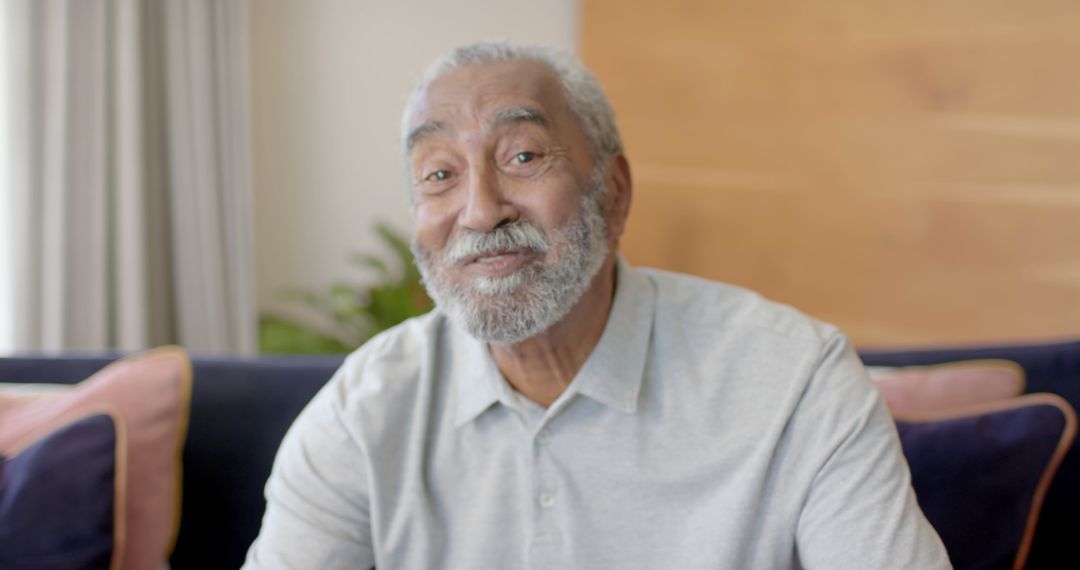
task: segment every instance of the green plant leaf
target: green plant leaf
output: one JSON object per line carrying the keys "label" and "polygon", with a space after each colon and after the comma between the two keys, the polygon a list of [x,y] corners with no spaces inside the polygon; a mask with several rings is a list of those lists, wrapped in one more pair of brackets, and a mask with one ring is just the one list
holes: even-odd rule
{"label": "green plant leaf", "polygon": [[259,318],[259,333],[260,352],[266,354],[337,354],[350,352],[351,348],[332,336],[321,333],[311,328],[280,317],[269,315],[265,315]]}
{"label": "green plant leaf", "polygon": [[387,225],[381,223],[377,225],[376,230],[383,239],[391,248],[397,256],[397,260],[401,263],[404,269],[413,265],[413,256],[408,241],[393,230]]}
{"label": "green plant leaf", "polygon": [[375,256],[367,254],[356,253],[351,256],[351,261],[356,265],[370,268],[375,270],[380,274],[381,278],[388,280],[394,277],[393,272],[385,261]]}
{"label": "green plant leaf", "polygon": [[361,253],[354,253],[347,259],[354,264],[374,269],[378,275],[376,281],[370,285],[335,283],[322,292],[299,289],[289,289],[282,293],[283,298],[298,304],[327,322],[336,325],[335,331],[331,332],[271,315],[264,315],[260,320],[260,347],[266,353],[307,353],[346,352],[357,347],[372,336],[409,318],[423,314],[432,308],[433,304],[424,289],[407,240],[386,224],[380,223],[374,228],[392,255],[389,261],[382,257]]}

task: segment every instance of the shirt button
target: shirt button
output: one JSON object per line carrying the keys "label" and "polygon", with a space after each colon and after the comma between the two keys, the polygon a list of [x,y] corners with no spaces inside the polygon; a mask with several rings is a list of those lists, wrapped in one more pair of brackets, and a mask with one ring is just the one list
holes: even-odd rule
{"label": "shirt button", "polygon": [[552,440],[552,436],[550,432],[546,430],[543,430],[538,433],[537,438],[538,443],[544,445],[548,444]]}
{"label": "shirt button", "polygon": [[539,504],[544,508],[548,508],[554,505],[555,501],[554,496],[548,493],[544,493],[538,496],[538,500]]}

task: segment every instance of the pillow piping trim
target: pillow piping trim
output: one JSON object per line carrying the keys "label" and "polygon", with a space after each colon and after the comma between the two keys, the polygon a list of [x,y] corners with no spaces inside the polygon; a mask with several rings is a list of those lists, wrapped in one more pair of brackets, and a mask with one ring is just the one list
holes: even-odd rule
{"label": "pillow piping trim", "polygon": [[183,454],[189,422],[193,377],[193,366],[186,349],[177,345],[166,345],[131,354],[113,361],[91,376],[95,376],[115,366],[120,366],[131,361],[147,358],[172,357],[180,363],[180,379],[178,383],[178,409],[176,418],[177,436],[172,457],[175,458],[172,479],[174,483],[170,530],[162,556],[167,561],[175,548],[179,533],[182,516],[183,470]]}
{"label": "pillow piping trim", "polygon": [[175,459],[173,479],[175,483],[174,492],[174,508],[171,534],[165,546],[164,558],[168,560],[175,548],[178,538],[182,518],[183,492],[183,451],[186,444],[186,438],[190,422],[190,408],[193,385],[193,367],[190,357],[184,348],[174,345],[170,345],[156,349],[154,353],[174,354],[181,362],[181,374],[177,428],[178,433],[174,455]]}

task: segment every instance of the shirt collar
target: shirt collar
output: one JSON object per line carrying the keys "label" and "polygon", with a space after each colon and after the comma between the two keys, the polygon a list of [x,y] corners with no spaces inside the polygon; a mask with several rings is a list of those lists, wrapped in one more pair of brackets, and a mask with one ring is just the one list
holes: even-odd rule
{"label": "shirt collar", "polygon": [[651,282],[619,256],[617,260],[617,288],[610,315],[599,342],[590,355],[569,388],[606,406],[628,413],[636,412],[653,325],[655,294]]}
{"label": "shirt collar", "polygon": [[485,343],[476,339],[447,320],[446,326],[450,328],[451,348],[448,355],[452,360],[452,381],[457,387],[457,405],[455,426],[460,427],[475,418],[499,400],[503,390],[509,389]]}
{"label": "shirt collar", "polygon": [[[629,265],[620,254],[617,258],[616,290],[611,311],[600,340],[568,388],[569,395],[581,394],[609,407],[628,413],[636,412],[652,328],[655,293],[649,280]],[[499,371],[485,343],[450,325],[454,329],[449,333],[451,366],[454,381],[457,385],[457,404],[455,425],[460,427],[478,416],[495,403],[512,401],[511,389]]]}

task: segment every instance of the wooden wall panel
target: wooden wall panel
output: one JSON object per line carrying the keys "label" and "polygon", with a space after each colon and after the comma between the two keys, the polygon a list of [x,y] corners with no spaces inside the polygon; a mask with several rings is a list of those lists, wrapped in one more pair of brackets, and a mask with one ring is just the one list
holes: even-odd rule
{"label": "wooden wall panel", "polygon": [[1080,336],[1080,3],[1073,0],[906,2],[839,0],[812,3],[774,0],[583,0],[582,56],[604,84],[615,105],[634,173],[635,195],[623,250],[634,263],[693,273],[746,286],[842,326],[861,345],[912,345],[1003,341]]}

